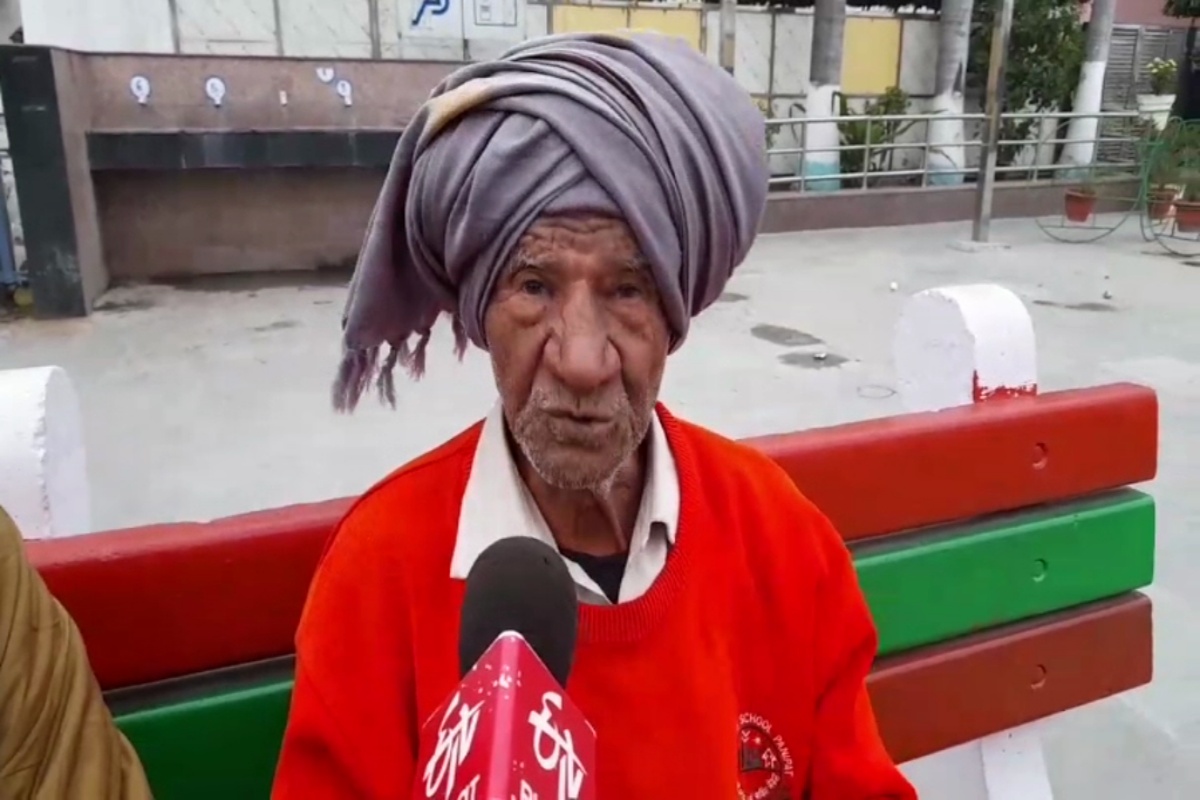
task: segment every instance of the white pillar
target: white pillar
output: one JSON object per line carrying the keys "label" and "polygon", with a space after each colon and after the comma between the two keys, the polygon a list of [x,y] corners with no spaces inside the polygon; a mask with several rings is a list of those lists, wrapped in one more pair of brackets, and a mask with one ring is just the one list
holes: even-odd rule
{"label": "white pillar", "polygon": [[[806,122],[804,128],[804,152],[801,165],[802,175],[806,180],[803,188],[808,191],[835,191],[842,188],[842,179],[837,177],[841,171],[840,151],[835,149],[841,144],[838,122],[827,121],[823,122]],[[837,85],[810,85],[805,100],[805,117],[811,120],[838,117],[840,111],[836,99],[839,89]],[[862,185],[862,177],[850,180],[854,188]],[[869,169],[865,160],[863,170]]]}
{"label": "white pillar", "polygon": [[930,113],[938,115],[929,120],[927,137],[929,144],[926,167],[929,185],[962,185],[965,180],[965,173],[960,171],[964,169],[966,164],[965,128],[962,116],[964,112],[963,93],[952,90],[934,97],[930,105]]}
{"label": "white pillar", "polygon": [[[1024,303],[1011,291],[994,283],[933,288],[913,295],[906,301],[894,330],[893,353],[899,389],[905,408],[911,412],[935,411],[1037,393],[1036,348],[1032,322]],[[902,767],[923,800],[1053,800],[1036,722],[910,762]]]}
{"label": "white pillar", "polygon": [[1036,353],[1032,322],[1022,301],[1007,288],[991,284],[931,288],[908,298],[894,330],[893,353],[902,401],[909,412],[933,411],[1000,397],[1037,394]]}
{"label": "white pillar", "polygon": [[26,539],[37,539],[76,535],[91,531],[90,498],[86,469],[82,419],[76,394],[68,377],[62,369],[52,366],[0,371],[0,504],[15,521]]}

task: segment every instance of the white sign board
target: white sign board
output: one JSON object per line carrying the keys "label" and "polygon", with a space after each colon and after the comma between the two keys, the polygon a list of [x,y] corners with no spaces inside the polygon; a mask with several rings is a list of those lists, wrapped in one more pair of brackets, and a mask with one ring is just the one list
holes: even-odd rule
{"label": "white sign board", "polygon": [[466,39],[489,38],[512,40],[524,39],[524,18],[525,4],[524,0],[458,0],[466,3],[471,12],[465,21],[465,29]]}
{"label": "white sign board", "polygon": [[468,40],[475,39],[491,39],[517,43],[525,37],[525,0],[397,0],[400,20],[400,39]]}

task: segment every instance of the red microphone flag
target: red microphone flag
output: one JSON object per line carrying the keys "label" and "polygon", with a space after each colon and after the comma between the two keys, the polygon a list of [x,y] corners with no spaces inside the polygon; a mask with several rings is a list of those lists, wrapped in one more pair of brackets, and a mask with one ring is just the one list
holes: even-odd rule
{"label": "red microphone flag", "polygon": [[453,695],[430,716],[422,731],[418,763],[420,770],[412,797],[427,800],[595,800],[595,732],[521,635],[510,631],[499,636],[460,683]]}

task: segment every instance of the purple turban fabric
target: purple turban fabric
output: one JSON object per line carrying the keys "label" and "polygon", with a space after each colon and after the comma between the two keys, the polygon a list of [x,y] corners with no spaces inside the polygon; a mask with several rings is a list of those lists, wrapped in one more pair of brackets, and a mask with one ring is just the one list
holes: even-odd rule
{"label": "purple turban fabric", "polygon": [[[372,216],[351,284],[343,321],[343,358],[332,393],[337,410],[352,410],[375,375],[384,401],[395,403],[392,371],[398,362],[419,378],[432,325],[443,311],[451,315],[460,356],[468,340],[485,349],[484,318],[491,292],[519,239],[541,215],[593,209],[619,216],[629,225],[651,268],[677,348],[687,334],[690,319],[715,301],[752,244],[764,212],[768,187],[764,116],[745,90],[729,75],[681,40],[656,34],[567,34],[529,40],[494,61],[467,65],[441,82],[402,134]],[[380,364],[382,345],[390,349]]]}

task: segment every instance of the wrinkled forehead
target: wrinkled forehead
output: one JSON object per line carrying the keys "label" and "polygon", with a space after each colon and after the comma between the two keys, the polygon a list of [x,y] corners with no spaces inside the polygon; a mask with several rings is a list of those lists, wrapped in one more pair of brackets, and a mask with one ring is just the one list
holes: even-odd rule
{"label": "wrinkled forehead", "polygon": [[542,215],[519,238],[507,266],[509,272],[531,267],[546,269],[563,269],[569,267],[589,267],[593,270],[625,271],[630,269],[648,271],[646,259],[631,229],[624,219],[617,215],[594,211],[575,211],[566,213]]}
{"label": "wrinkled forehead", "polygon": [[620,207],[597,181],[589,177],[577,181],[556,195],[520,237],[513,257],[527,261],[536,258],[564,257],[568,255],[585,256],[622,263],[640,260],[644,252]]}

